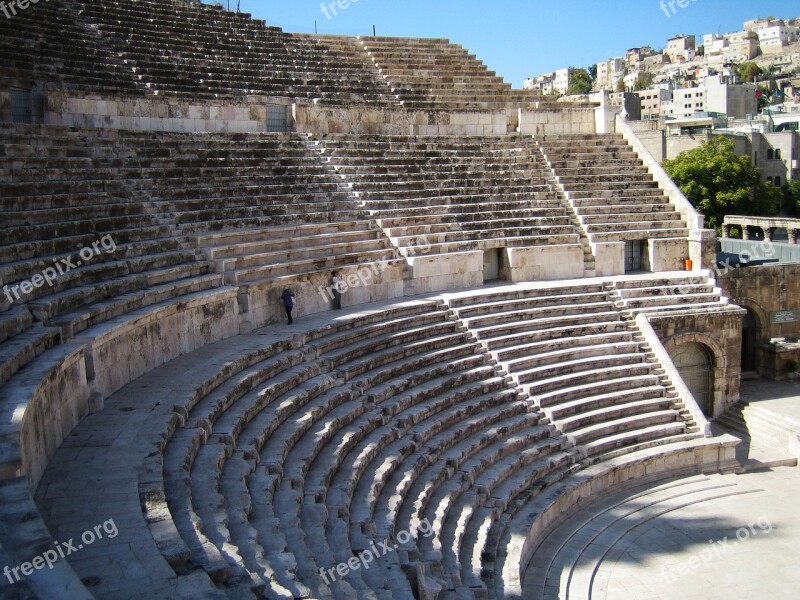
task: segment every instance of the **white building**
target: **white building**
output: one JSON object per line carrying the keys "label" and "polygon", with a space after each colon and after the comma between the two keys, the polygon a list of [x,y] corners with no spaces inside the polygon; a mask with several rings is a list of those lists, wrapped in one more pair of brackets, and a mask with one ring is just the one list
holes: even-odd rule
{"label": "white building", "polygon": [[694,116],[698,113],[717,113],[736,118],[744,118],[757,113],[756,84],[730,84],[723,76],[717,75],[705,78],[702,84],[695,87],[674,89],[672,101],[662,101],[661,108],[663,116],[678,119],[685,119]]}
{"label": "white building", "polygon": [[566,94],[568,90],[571,76],[577,70],[573,68],[559,69],[555,73],[555,78],[553,83],[553,87],[556,92],[560,94]]}
{"label": "white building", "polygon": [[771,22],[768,26],[760,28],[757,32],[761,49],[764,54],[772,54],[780,52],[783,48],[800,40],[800,28],[786,24],[782,21]]}
{"label": "white building", "polygon": [[615,57],[603,62],[597,63],[597,71],[596,86],[598,89],[615,90],[617,82],[625,76],[625,60],[620,57]]}
{"label": "white building", "polygon": [[546,95],[553,94],[565,95],[569,87],[571,75],[577,70],[573,68],[566,68],[550,73],[543,74],[533,78],[526,79],[523,83],[523,88],[529,90],[534,90]]}

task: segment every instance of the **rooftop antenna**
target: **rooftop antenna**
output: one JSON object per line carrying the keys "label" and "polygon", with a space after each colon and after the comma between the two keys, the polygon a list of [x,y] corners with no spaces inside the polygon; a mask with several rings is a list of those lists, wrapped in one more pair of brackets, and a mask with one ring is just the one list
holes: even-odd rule
{"label": "rooftop antenna", "polygon": [[315,35],[318,34],[317,23],[317,21],[316,18],[314,22],[315,26]]}
{"label": "rooftop antenna", "polygon": [[376,34],[376,27],[377,26],[373,25],[373,37],[377,37]]}

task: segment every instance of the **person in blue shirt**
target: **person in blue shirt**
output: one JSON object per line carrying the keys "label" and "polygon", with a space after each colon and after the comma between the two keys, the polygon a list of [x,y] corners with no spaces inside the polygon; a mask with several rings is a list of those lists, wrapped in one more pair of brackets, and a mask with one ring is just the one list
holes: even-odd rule
{"label": "person in blue shirt", "polygon": [[283,303],[288,319],[288,324],[293,324],[292,311],[294,304],[294,294],[290,289],[286,288],[281,296]]}

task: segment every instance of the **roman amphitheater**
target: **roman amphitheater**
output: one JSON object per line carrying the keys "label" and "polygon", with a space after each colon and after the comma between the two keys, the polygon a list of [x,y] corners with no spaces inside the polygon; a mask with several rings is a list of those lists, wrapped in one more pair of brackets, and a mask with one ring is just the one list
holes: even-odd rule
{"label": "roman amphitheater", "polygon": [[[768,483],[796,486],[790,458],[752,480],[740,439],[718,429],[715,418],[739,419],[744,322],[758,318],[757,343],[770,341],[768,311],[740,272],[727,289],[716,278],[717,238],[609,104],[560,103],[513,89],[466,50],[444,39],[358,38],[290,34],[247,15],[179,0],[18,0],[0,20],[0,230],[0,569],[0,597],[18,599],[273,599],[658,598],[621,586],[625,548],[644,548],[665,577],[649,579],[649,589],[683,589],[682,598],[697,572],[669,562],[668,536],[644,545],[655,530],[695,519],[700,545],[743,530],[738,509],[754,496],[767,508]],[[774,561],[795,555],[777,504],[748,530],[754,538],[769,517]],[[796,270],[759,271],[767,289],[781,281],[783,297],[798,299]],[[342,311],[332,310],[331,275],[337,269],[343,278]],[[287,326],[281,296],[288,287],[295,295],[294,324]],[[788,581],[765,574],[763,586]]]}

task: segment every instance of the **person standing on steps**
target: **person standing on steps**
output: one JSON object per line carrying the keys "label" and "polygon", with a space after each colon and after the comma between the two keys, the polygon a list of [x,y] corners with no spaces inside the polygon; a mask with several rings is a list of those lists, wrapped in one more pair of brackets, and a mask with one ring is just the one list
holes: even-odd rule
{"label": "person standing on steps", "polygon": [[334,299],[334,309],[339,310],[341,309],[342,284],[342,278],[338,270],[333,270],[331,278],[332,288]]}
{"label": "person standing on steps", "polygon": [[294,294],[289,288],[285,288],[281,296],[283,303],[288,319],[288,324],[290,325],[293,323],[292,312],[294,304]]}

